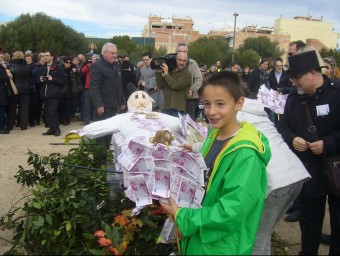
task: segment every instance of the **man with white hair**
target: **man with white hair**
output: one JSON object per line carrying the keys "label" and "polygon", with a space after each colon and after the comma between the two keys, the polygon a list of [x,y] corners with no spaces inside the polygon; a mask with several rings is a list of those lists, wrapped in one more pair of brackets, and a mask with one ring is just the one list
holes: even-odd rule
{"label": "man with white hair", "polygon": [[[92,64],[90,68],[90,93],[96,112],[95,121],[103,120],[116,115],[120,109],[124,109],[126,104],[122,87],[122,80],[120,67],[117,61],[117,46],[114,44],[108,42],[103,45],[102,51],[102,55],[101,59]],[[107,146],[110,144],[110,136],[104,139]]]}

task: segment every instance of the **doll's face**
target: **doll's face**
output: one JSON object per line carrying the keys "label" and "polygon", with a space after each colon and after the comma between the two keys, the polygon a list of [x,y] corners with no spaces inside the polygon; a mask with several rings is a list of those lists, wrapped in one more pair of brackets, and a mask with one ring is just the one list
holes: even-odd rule
{"label": "doll's face", "polygon": [[151,112],[152,110],[152,100],[151,98],[146,92],[142,91],[135,91],[135,92],[131,94],[128,100],[128,111],[131,112]]}

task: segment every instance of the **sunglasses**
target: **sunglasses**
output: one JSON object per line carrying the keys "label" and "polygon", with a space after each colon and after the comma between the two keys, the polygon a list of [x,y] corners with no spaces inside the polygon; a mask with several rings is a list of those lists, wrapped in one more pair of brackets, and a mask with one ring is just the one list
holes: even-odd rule
{"label": "sunglasses", "polygon": [[71,64],[73,62],[67,61],[66,64]]}

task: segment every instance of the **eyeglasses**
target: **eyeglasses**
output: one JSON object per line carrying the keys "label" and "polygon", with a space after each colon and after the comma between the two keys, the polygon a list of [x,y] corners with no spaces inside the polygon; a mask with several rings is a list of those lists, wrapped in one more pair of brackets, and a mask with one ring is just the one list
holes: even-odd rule
{"label": "eyeglasses", "polygon": [[71,64],[73,62],[67,61],[66,64]]}

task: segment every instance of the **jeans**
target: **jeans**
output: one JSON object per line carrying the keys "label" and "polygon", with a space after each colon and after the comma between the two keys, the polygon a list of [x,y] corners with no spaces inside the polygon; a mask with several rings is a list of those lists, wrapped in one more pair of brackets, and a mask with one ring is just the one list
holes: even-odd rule
{"label": "jeans", "polygon": [[255,242],[252,253],[254,255],[271,255],[271,236],[274,230],[276,225],[283,215],[288,208],[299,194],[300,191],[305,180],[302,180],[284,187],[273,190],[268,196],[265,200],[264,206],[259,226],[257,233]]}

